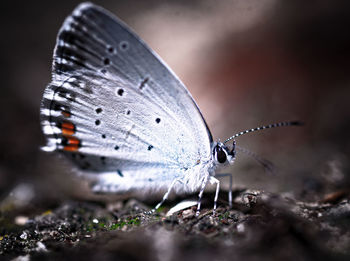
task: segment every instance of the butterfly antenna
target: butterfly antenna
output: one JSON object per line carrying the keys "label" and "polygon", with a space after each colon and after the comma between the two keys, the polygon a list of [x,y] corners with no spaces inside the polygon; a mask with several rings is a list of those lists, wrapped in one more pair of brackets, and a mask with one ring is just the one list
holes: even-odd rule
{"label": "butterfly antenna", "polygon": [[266,125],[255,128],[242,131],[232,136],[223,142],[225,143],[239,136],[252,132],[258,131],[260,130],[273,128],[277,127],[292,126],[300,126],[304,125],[304,123],[299,121],[290,121],[286,122],[282,122]]}
{"label": "butterfly antenna", "polygon": [[235,145],[236,150],[241,152],[251,157],[264,167],[264,170],[267,172],[271,174],[275,174],[276,172],[274,164],[270,161],[261,157],[257,154],[249,150],[244,148],[237,145]]}

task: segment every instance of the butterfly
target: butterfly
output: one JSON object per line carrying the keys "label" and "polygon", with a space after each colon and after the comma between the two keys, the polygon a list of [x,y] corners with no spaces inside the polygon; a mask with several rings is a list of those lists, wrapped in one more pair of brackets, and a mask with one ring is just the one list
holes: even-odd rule
{"label": "butterfly", "polygon": [[[71,160],[83,175],[92,179],[91,188],[93,192],[117,193],[136,192],[147,196],[160,192],[165,192],[163,199],[156,207],[160,206],[172,191],[178,194],[199,192],[197,215],[200,210],[201,198],[207,183],[216,184],[216,191],[214,203],[215,212],[220,182],[215,176],[217,167],[233,163],[236,155],[235,138],[246,133],[262,129],[281,126],[298,125],[298,122],[285,122],[264,126],[238,133],[224,142],[214,141],[207,125],[196,103],[184,85],[150,48],[118,18],[103,8],[90,3],[82,3],[65,20],[58,34],[53,57],[52,80],[44,92],[40,110],[42,130],[48,141],[43,151],[58,151]],[[232,196],[229,199],[231,205]]]}

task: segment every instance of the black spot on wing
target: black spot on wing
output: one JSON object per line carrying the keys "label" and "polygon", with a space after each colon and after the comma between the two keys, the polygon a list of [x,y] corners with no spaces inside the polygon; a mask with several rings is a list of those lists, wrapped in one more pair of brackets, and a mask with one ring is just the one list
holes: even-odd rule
{"label": "black spot on wing", "polygon": [[107,66],[108,64],[109,66],[111,62],[109,58],[105,58],[104,57],[103,64]]}
{"label": "black spot on wing", "polygon": [[129,43],[126,41],[121,41],[119,45],[119,48],[123,51],[125,51],[129,49]]}
{"label": "black spot on wing", "polygon": [[107,52],[112,54],[116,52],[115,51],[114,47],[110,46],[107,47]]}
{"label": "black spot on wing", "polygon": [[120,177],[124,177],[123,172],[122,174],[121,170],[118,169],[117,172]]}
{"label": "black spot on wing", "polygon": [[149,80],[149,78],[148,77],[144,79],[140,84],[139,89],[142,90],[145,86]]}
{"label": "black spot on wing", "polygon": [[103,165],[106,164],[106,157],[102,156],[103,157],[100,157],[101,162]]}

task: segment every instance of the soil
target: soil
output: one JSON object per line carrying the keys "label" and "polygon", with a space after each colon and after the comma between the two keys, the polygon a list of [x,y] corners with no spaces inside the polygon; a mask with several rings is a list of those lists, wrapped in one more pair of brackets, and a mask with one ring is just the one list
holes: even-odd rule
{"label": "soil", "polygon": [[0,257],[6,260],[138,260],[256,260],[350,260],[350,201],[348,191],[339,191],[328,196],[321,202],[300,202],[286,196],[257,191],[241,190],[234,193],[234,203],[231,209],[225,200],[226,194],[222,193],[217,211],[213,214],[210,202],[214,195],[210,193],[204,194],[204,206],[198,218],[195,216],[196,206],[185,209],[168,216],[166,214],[169,207],[175,205],[177,201],[171,201],[154,214],[151,207],[133,199],[113,204],[103,204],[96,202],[67,201],[56,207],[37,214],[21,216],[15,208],[1,212],[0,249]]}

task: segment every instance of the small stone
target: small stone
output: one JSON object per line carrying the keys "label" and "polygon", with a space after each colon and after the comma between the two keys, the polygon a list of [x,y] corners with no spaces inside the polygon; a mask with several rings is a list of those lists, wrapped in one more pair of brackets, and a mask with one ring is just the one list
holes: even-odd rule
{"label": "small stone", "polygon": [[26,240],[28,236],[28,234],[24,231],[20,236],[21,239]]}
{"label": "small stone", "polygon": [[22,226],[26,224],[28,220],[28,217],[24,216],[17,216],[15,219],[15,224]]}
{"label": "small stone", "polygon": [[195,216],[195,212],[191,207],[190,209],[184,210],[182,213],[182,218],[185,219],[189,219],[194,217]]}
{"label": "small stone", "polygon": [[37,248],[35,250],[39,252],[48,252],[47,248],[46,247],[43,243],[39,241],[38,243],[37,241]]}
{"label": "small stone", "polygon": [[245,229],[245,228],[244,224],[241,223],[237,225],[237,232],[242,233],[244,233]]}

